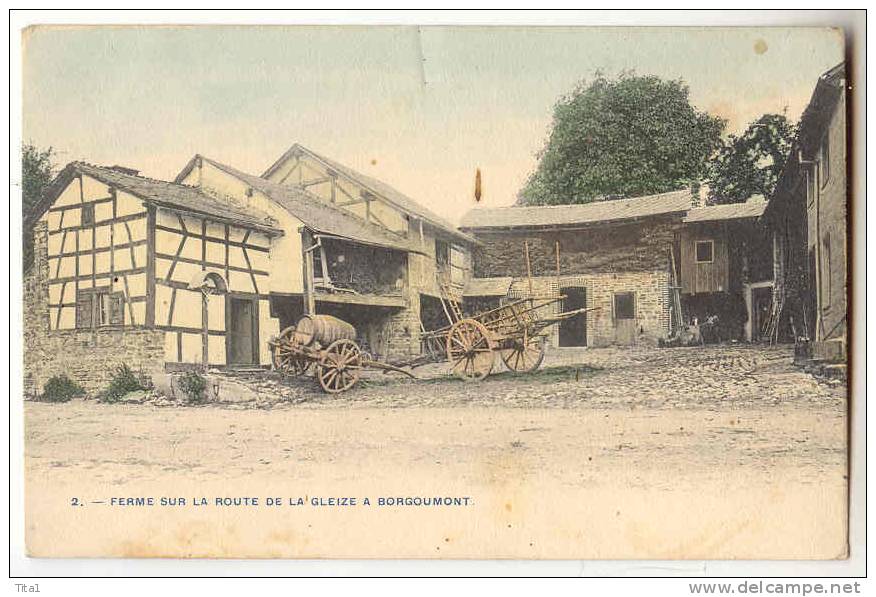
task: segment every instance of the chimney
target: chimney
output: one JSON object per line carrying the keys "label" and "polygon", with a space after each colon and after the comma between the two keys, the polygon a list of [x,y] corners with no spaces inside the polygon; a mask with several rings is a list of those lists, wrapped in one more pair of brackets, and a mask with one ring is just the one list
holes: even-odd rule
{"label": "chimney", "polygon": [[705,187],[698,181],[691,181],[689,188],[691,200],[691,207],[694,208],[705,206]]}

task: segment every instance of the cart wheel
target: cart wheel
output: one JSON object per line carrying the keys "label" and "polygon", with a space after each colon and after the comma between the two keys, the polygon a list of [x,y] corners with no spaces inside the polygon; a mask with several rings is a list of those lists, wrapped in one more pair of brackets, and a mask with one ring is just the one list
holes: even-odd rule
{"label": "cart wheel", "polygon": [[466,381],[481,380],[491,372],[494,360],[493,349],[494,349],[489,330],[479,321],[472,319],[463,319],[453,325],[447,335],[446,348],[448,360],[454,374]]}
{"label": "cart wheel", "polygon": [[274,369],[288,375],[294,375],[296,376],[304,374],[310,366],[311,361],[294,349],[297,344],[294,334],[296,327],[290,326],[281,331],[276,343],[271,346],[271,356]]}
{"label": "cart wheel", "polygon": [[543,361],[545,355],[544,338],[540,336],[529,337],[528,335],[513,340],[513,344],[509,348],[501,349],[501,355],[504,362],[510,371],[518,373],[529,373],[538,369]]}
{"label": "cart wheel", "polygon": [[353,387],[358,380],[362,361],[360,348],[353,340],[342,339],[334,342],[328,346],[317,368],[317,375],[320,385],[326,393],[340,393]]}

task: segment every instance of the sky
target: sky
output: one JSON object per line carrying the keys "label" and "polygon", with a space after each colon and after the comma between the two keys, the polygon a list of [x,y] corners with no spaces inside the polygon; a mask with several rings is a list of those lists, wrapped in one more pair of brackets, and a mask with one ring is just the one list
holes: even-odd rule
{"label": "sky", "polygon": [[[612,77],[625,70],[686,81],[694,106],[728,119],[727,133],[739,132],[764,113],[784,110],[795,121],[807,104],[819,76],[843,59],[843,40],[838,30],[803,28],[720,28],[324,27],[251,26],[247,27],[51,27],[28,28],[23,35],[23,136],[26,143],[55,148],[59,167],[75,159],[103,165],[119,164],[139,169],[143,175],[172,180],[195,152],[259,175],[295,142],[390,184],[453,222],[472,207],[510,205],[537,163],[537,154],[547,140],[554,103],[598,70]],[[473,197],[475,170],[482,171],[482,199],[477,205]]]}

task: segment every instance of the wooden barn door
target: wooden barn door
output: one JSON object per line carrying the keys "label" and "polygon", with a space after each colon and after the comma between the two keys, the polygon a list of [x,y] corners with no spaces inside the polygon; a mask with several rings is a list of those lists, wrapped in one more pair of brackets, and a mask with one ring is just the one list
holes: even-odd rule
{"label": "wooden barn door", "polygon": [[634,292],[619,292],[614,294],[613,307],[613,317],[615,332],[615,343],[622,345],[629,345],[634,344],[637,336],[636,295]]}
{"label": "wooden barn door", "polygon": [[227,361],[229,365],[248,365],[257,364],[258,346],[258,328],[257,303],[254,299],[236,297],[229,295],[226,302],[226,341]]}

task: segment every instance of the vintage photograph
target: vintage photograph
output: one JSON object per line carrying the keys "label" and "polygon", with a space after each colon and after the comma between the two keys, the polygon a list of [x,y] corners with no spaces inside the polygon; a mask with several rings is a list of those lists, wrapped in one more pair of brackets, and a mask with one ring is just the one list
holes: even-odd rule
{"label": "vintage photograph", "polygon": [[30,557],[678,559],[836,560],[849,557],[849,213],[850,72],[842,29],[820,27],[111,26],[34,25],[22,32],[23,390],[24,450],[26,551]]}

